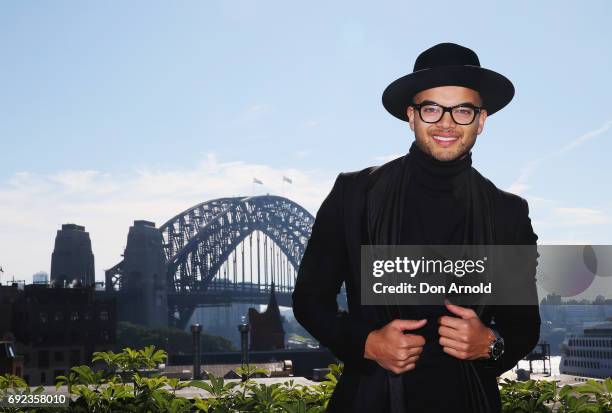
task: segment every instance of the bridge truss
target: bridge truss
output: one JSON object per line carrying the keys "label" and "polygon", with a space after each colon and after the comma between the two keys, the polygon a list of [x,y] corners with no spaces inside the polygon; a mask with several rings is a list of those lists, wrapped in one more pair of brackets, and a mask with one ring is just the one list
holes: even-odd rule
{"label": "bridge truss", "polygon": [[[201,203],[178,214],[160,226],[166,260],[166,274],[170,322],[182,328],[186,324],[197,306],[234,302],[264,302],[273,282],[281,305],[288,300],[293,289],[298,268],[314,223],[314,217],[300,205],[284,197],[266,195],[264,196],[220,198]],[[121,262],[107,271],[107,290],[120,290],[125,280]]]}

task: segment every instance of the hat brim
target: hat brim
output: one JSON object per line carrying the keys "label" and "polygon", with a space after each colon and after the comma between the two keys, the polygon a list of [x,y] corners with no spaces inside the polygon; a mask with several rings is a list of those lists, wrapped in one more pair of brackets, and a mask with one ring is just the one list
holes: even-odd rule
{"label": "hat brim", "polygon": [[514,86],[508,78],[494,71],[477,66],[460,65],[455,66],[443,66],[417,71],[404,76],[391,83],[384,91],[382,97],[382,103],[386,110],[400,120],[407,121],[407,108],[415,94],[427,89],[442,86],[461,86],[473,89],[479,92],[483,101],[483,107],[487,110],[487,115],[491,115],[500,110],[510,102],[514,95]]}

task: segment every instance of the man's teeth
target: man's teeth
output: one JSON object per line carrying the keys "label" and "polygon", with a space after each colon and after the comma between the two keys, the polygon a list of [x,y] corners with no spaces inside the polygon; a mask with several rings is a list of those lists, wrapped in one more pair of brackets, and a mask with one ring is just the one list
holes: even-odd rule
{"label": "man's teeth", "polygon": [[434,139],[444,141],[452,141],[457,140],[457,137],[446,137],[438,136],[434,136],[433,135]]}

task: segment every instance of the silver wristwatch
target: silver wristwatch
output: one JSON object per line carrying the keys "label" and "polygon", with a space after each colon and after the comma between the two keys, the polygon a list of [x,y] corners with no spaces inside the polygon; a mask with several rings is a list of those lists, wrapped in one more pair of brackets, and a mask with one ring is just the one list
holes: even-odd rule
{"label": "silver wristwatch", "polygon": [[491,360],[498,360],[502,355],[504,351],[504,340],[494,328],[490,328],[495,335],[495,339],[490,343],[489,348],[489,356]]}

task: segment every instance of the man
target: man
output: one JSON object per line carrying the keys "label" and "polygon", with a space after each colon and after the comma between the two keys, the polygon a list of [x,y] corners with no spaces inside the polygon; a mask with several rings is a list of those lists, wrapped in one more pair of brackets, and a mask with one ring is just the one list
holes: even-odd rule
{"label": "man", "polygon": [[[450,304],[422,306],[364,306],[360,301],[360,245],[480,244],[535,245],[537,238],[532,229],[526,200],[498,189],[471,166],[471,150],[487,119],[510,102],[514,94],[513,84],[502,75],[481,67],[477,55],[470,49],[451,43],[443,43],[426,50],[416,60],[413,72],[391,83],[383,93],[383,105],[393,116],[408,122],[416,140],[406,155],[380,166],[338,175],[331,191],[319,209],[299,271],[293,296],[293,307],[296,318],[312,335],[344,362],[344,372],[328,405],[329,412],[499,412],[501,408],[496,377],[510,369],[535,346],[539,338],[540,319],[534,282],[535,261],[517,262],[516,275],[530,280],[528,295],[534,295],[533,305],[513,306],[492,305],[477,307]],[[338,311],[336,297],[343,282],[347,290],[348,312]]]}

